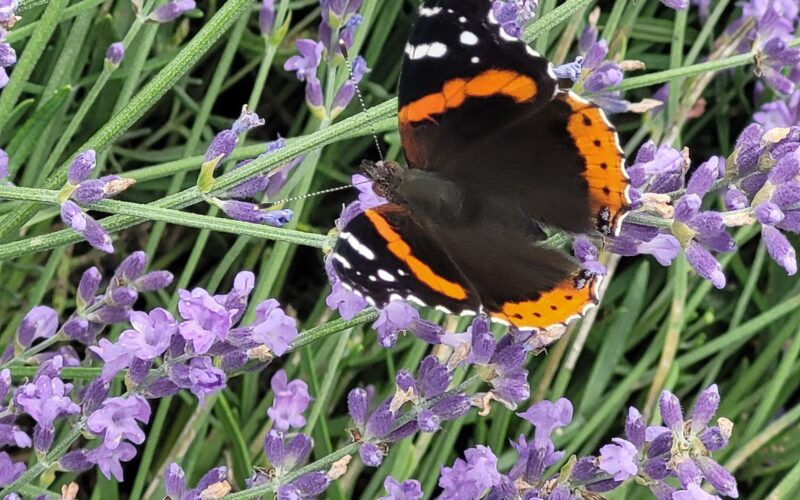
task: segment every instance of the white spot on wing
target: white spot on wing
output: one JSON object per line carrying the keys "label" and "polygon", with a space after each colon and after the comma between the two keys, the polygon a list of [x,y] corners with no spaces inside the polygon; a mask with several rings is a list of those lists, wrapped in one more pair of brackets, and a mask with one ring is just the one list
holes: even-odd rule
{"label": "white spot on wing", "polygon": [[[375,260],[375,254],[368,248],[364,245],[359,242],[352,234],[347,233],[345,239],[356,252],[368,260]],[[341,233],[342,237],[345,233]]]}
{"label": "white spot on wing", "polygon": [[526,51],[527,51],[529,55],[536,57],[541,57],[541,54],[536,51],[531,47],[529,45],[525,44]]}
{"label": "white spot on wing", "polygon": [[467,18],[463,16],[459,17],[459,22],[461,23],[465,23],[467,22]]}
{"label": "white spot on wing", "polygon": [[469,31],[463,31],[460,36],[460,42],[464,45],[472,46],[477,44],[479,40],[477,36],[473,33]]}
{"label": "white spot on wing", "polygon": [[352,266],[348,260],[344,257],[338,254],[334,253],[333,255],[333,259],[338,262],[346,269],[350,269],[353,267]]}
{"label": "white spot on wing", "polygon": [[479,63],[480,61],[479,57],[476,56],[471,58],[471,62],[475,64]]}
{"label": "white spot on wing", "polygon": [[489,22],[494,25],[496,25],[499,23],[498,22],[492,10],[490,8],[490,10],[487,17],[488,17]]}
{"label": "white spot on wing", "polygon": [[447,46],[444,44],[439,42],[435,42],[431,44],[427,54],[429,57],[438,58],[443,57],[447,52]]}
{"label": "white spot on wing", "polygon": [[418,60],[426,57],[437,58],[443,57],[447,52],[447,46],[440,42],[434,42],[430,44],[421,44],[414,46],[407,46],[406,53],[411,60]]}
{"label": "white spot on wing", "polygon": [[442,7],[434,7],[430,8],[422,6],[421,6],[419,10],[419,12],[420,16],[425,17],[432,17],[438,14],[442,11]]}
{"label": "white spot on wing", "polygon": [[384,281],[391,282],[392,282],[396,281],[395,277],[390,273],[385,270],[381,269],[379,269],[377,274],[380,279]]}

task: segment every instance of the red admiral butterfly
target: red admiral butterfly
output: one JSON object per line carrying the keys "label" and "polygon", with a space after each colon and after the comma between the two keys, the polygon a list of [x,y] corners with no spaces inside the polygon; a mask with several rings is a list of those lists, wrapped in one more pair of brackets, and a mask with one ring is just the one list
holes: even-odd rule
{"label": "red admiral butterfly", "polygon": [[494,320],[523,329],[544,329],[576,318],[597,302],[595,289],[600,277],[583,270],[565,253],[536,244],[544,239],[543,225],[574,233],[616,234],[629,207],[628,182],[617,134],[598,107],[559,87],[550,63],[522,41],[505,33],[493,15],[490,0],[425,0],[406,48],[399,88],[399,117],[400,133],[408,167],[391,162],[364,165],[378,193],[390,201],[356,216],[343,230],[332,254],[334,268],[346,286],[379,307],[393,300],[405,300],[458,314],[486,313]]}

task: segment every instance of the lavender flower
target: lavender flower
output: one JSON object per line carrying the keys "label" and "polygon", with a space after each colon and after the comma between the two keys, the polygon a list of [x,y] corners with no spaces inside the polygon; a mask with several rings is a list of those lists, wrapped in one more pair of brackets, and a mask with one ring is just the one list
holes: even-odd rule
{"label": "lavender flower", "polygon": [[122,444],[125,439],[137,444],[144,442],[145,434],[137,425],[136,420],[145,424],[149,421],[151,411],[148,403],[141,397],[137,395],[111,398],[103,402],[102,408],[94,412],[87,420],[87,428],[96,435],[102,434],[104,438],[102,446],[110,450],[114,450]]}
{"label": "lavender flower", "polygon": [[124,477],[121,462],[127,462],[133,459],[136,454],[136,450],[134,446],[126,442],[122,442],[116,448],[110,449],[103,445],[88,451],[85,458],[91,463],[97,465],[104,476],[110,480],[112,476],[118,481],[123,481]]}
{"label": "lavender flower", "polygon": [[239,117],[233,124],[230,129],[225,129],[217,134],[208,148],[204,156],[205,163],[211,163],[215,166],[226,158],[232,153],[238,142],[240,135],[254,128],[264,125],[265,121],[255,113],[248,111],[247,106],[243,106]]}
{"label": "lavender flower", "polygon": [[497,458],[489,447],[479,445],[465,451],[465,460],[458,458],[452,467],[442,467],[439,486],[444,490],[439,498],[445,499],[480,498],[487,489],[500,484],[501,476],[497,469]]}
{"label": "lavender flower", "polygon": [[555,429],[561,427],[568,425],[572,420],[572,416],[573,410],[571,402],[565,398],[561,398],[555,402],[545,401],[541,401],[533,405],[524,413],[517,414],[535,426],[534,443],[538,448],[544,448],[550,441],[550,436]]}
{"label": "lavender flower", "polygon": [[90,175],[96,164],[96,154],[94,150],[90,149],[74,157],[68,169],[68,183],[76,186],[87,179]]}
{"label": "lavender flower", "polygon": [[112,197],[122,192],[135,183],[133,179],[122,178],[114,175],[110,175],[96,179],[83,181],[77,186],[70,196],[73,200],[82,205],[88,205],[104,199]]}
{"label": "lavender flower", "polygon": [[383,483],[387,494],[386,496],[378,497],[378,500],[419,500],[422,498],[423,494],[419,481],[413,479],[404,481],[401,483],[391,476],[388,476]]}
{"label": "lavender flower", "polygon": [[278,370],[273,377],[270,384],[274,395],[272,407],[267,412],[269,417],[273,420],[275,428],[286,431],[292,427],[297,428],[303,427],[306,421],[302,414],[308,407],[312,398],[309,396],[307,384],[301,380],[294,380],[289,383],[285,370]]}
{"label": "lavender flower", "polygon": [[630,442],[624,439],[618,438],[612,438],[614,444],[604,445],[600,450],[600,459],[599,468],[612,475],[615,481],[623,481],[637,474],[638,470],[638,465],[635,460],[638,452],[636,447]]}
{"label": "lavender flower", "polygon": [[[9,157],[7,153],[2,149],[0,149],[0,182],[7,182],[8,177],[10,176],[9,169]],[[0,51],[2,51],[2,45],[0,45]]]}
{"label": "lavender flower", "polygon": [[377,333],[379,343],[385,348],[391,347],[396,343],[398,332],[410,328],[416,321],[420,319],[418,311],[411,306],[404,302],[393,301],[380,310],[380,314],[373,326]]}
{"label": "lavender flower", "polygon": [[[6,15],[0,14],[0,89],[6,86],[9,80],[6,68],[15,64],[17,60],[16,52],[10,44],[5,41],[6,32],[3,28],[4,21],[1,19],[4,17],[11,19],[16,19],[12,10],[16,8],[16,1],[13,2],[13,9],[7,8],[10,6],[8,0],[3,0],[7,7],[0,6],[0,9],[5,10]],[[8,176],[7,175],[0,175],[0,178]],[[0,171],[5,170],[0,167]],[[7,163],[7,154],[6,161]]]}
{"label": "lavender flower", "polygon": [[201,288],[196,288],[190,292],[186,290],[179,290],[180,299],[178,305],[179,311],[184,321],[179,324],[178,329],[180,334],[187,342],[191,342],[194,351],[199,354],[207,353],[215,341],[221,341],[225,339],[229,330],[232,325],[230,313],[205,290]]}
{"label": "lavender flower", "polygon": [[[201,498],[218,498],[230,491],[230,487],[227,482],[228,472],[226,467],[222,466],[213,469],[206,473],[198,482],[195,488],[189,489],[186,483],[185,474],[182,468],[177,463],[171,463],[165,472],[164,483],[167,497],[177,500]],[[222,495],[214,488],[221,487]]]}
{"label": "lavender flower", "polygon": [[356,90],[356,85],[362,80],[364,75],[369,71],[366,61],[363,57],[359,56],[354,60],[352,67],[352,77],[345,82],[334,97],[331,114],[334,119],[345,109],[355,96]]}
{"label": "lavender flower", "polygon": [[590,24],[583,32],[580,39],[580,46],[582,57],[582,85],[587,98],[610,113],[618,113],[629,110],[630,103],[622,99],[620,91],[609,91],[608,89],[621,83],[623,76],[623,71],[620,65],[612,61],[604,61],[609,52],[606,41],[598,38],[598,33],[596,27]]}
{"label": "lavender flower", "polygon": [[321,41],[320,43],[310,39],[301,39],[297,41],[296,46],[300,54],[291,57],[284,63],[284,70],[296,72],[296,78],[302,82],[306,82],[311,78],[316,78],[317,69],[321,63],[324,46]]}
{"label": "lavender flower", "polygon": [[259,304],[256,310],[256,319],[252,327],[251,339],[259,344],[265,345],[274,353],[278,356],[281,356],[287,352],[292,342],[298,335],[296,320],[288,315],[280,308],[280,304],[275,299],[269,299]]}
{"label": "lavender flower", "polygon": [[120,336],[120,344],[129,350],[133,356],[141,360],[150,361],[163,354],[169,346],[173,335],[177,332],[178,324],[169,312],[161,308],[157,308],[148,313],[135,311],[130,314],[130,322],[134,329],[123,331]]}
{"label": "lavender flower", "polygon": [[18,0],[0,0],[0,28],[5,27],[11,27],[17,19],[16,12],[18,8]]}
{"label": "lavender flower", "polygon": [[[782,127],[790,127],[800,122],[800,90],[795,90],[791,95],[784,100],[782,99],[762,104],[758,111],[753,116],[753,120],[767,129]],[[797,70],[795,75],[790,76],[790,80],[794,77],[795,81],[800,78],[800,70]]]}
{"label": "lavender flower", "polygon": [[689,0],[661,0],[661,3],[670,8],[677,10],[683,10],[689,7]]}
{"label": "lavender flower", "polygon": [[196,4],[194,0],[170,0],[169,2],[159,7],[148,16],[148,20],[158,23],[164,23],[169,22],[179,17],[186,12],[195,8]]}
{"label": "lavender flower", "polygon": [[190,360],[187,364],[174,366],[170,367],[169,376],[170,380],[178,387],[187,389],[197,397],[201,405],[204,405],[206,397],[221,390],[225,387],[227,378],[224,372],[217,368],[213,367],[211,358],[207,356],[202,356]]}
{"label": "lavender flower", "polygon": [[0,486],[4,487],[9,485],[25,472],[26,466],[24,462],[13,462],[10,456],[5,452],[0,452]]}
{"label": "lavender flower", "polygon": [[286,474],[302,463],[307,459],[314,447],[314,441],[310,436],[300,433],[289,440],[286,440],[283,432],[274,429],[269,431],[265,437],[264,448],[265,454],[272,465],[275,469],[278,476]]}

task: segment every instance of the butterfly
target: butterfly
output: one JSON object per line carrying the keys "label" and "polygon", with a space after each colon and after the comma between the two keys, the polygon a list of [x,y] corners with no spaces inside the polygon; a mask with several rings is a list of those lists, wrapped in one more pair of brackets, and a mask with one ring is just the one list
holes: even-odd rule
{"label": "butterfly", "polygon": [[353,218],[342,229],[330,258],[343,285],[379,308],[396,299],[433,307],[451,314],[487,314],[492,320],[524,330],[540,330],[562,325],[582,315],[598,301],[596,287],[602,277],[585,270],[567,253],[542,245],[545,226],[574,234],[615,235],[630,208],[629,183],[616,132],[601,109],[559,86],[551,63],[521,40],[506,33],[493,14],[490,0],[426,0],[419,9],[419,15],[406,46],[399,86],[399,129],[407,167],[391,161],[364,164],[376,192],[388,201]]}

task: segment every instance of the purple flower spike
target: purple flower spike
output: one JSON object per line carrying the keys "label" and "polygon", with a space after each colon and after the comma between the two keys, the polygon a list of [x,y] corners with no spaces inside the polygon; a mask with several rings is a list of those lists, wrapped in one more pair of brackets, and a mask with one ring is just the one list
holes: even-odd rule
{"label": "purple flower spike", "polygon": [[197,3],[193,0],[171,0],[171,1],[155,10],[148,16],[148,20],[158,23],[164,23],[169,22],[179,17],[186,12],[195,8]]}
{"label": "purple flower spike", "polygon": [[795,250],[786,237],[779,230],[772,226],[768,225],[762,225],[762,240],[771,258],[782,267],[784,268],[789,276],[797,274],[797,262]]}
{"label": "purple flower spike", "polygon": [[566,426],[572,421],[573,409],[571,402],[565,398],[561,398],[555,402],[547,401],[541,401],[533,405],[525,413],[518,413],[519,416],[525,419],[535,426],[534,442],[537,448],[544,448],[550,440],[550,436],[556,428]]}
{"label": "purple flower spike", "polygon": [[302,414],[306,411],[312,399],[309,395],[306,383],[301,380],[294,380],[289,383],[285,370],[278,370],[273,377],[270,384],[274,395],[273,406],[267,410],[268,415],[274,422],[274,427],[285,432],[293,427],[298,428],[305,426],[306,420]]}
{"label": "purple flower spike", "polygon": [[50,338],[56,333],[58,326],[58,316],[56,311],[49,307],[45,306],[36,306],[28,312],[21,322],[17,330],[17,338],[19,343],[26,349],[30,347],[37,338]]}
{"label": "purple flower spike", "polygon": [[149,420],[151,412],[149,404],[140,396],[134,395],[123,398],[119,397],[112,398],[103,402],[102,408],[94,412],[87,420],[87,427],[92,433],[104,436],[103,446],[111,450],[116,449],[125,439],[137,444],[144,442],[145,435],[135,421],[139,421],[146,424]]}
{"label": "purple flower spike", "polygon": [[609,444],[600,448],[600,457],[599,468],[604,471],[612,475],[614,480],[619,481],[623,481],[637,474],[638,468],[636,461],[637,449],[635,445],[625,439],[617,438],[611,440],[616,444]]}
{"label": "purple flower spike", "polygon": [[289,58],[284,65],[284,69],[288,71],[292,71],[296,73],[296,78],[301,81],[305,81],[309,78],[315,78],[317,69],[321,61],[324,48],[324,43],[309,39],[301,39],[297,41],[296,46],[301,55],[296,55]]}
{"label": "purple flower spike", "polygon": [[265,345],[278,356],[281,356],[288,351],[292,341],[297,337],[298,333],[296,320],[286,314],[276,299],[269,299],[259,304],[256,310],[256,319],[252,328],[252,339],[260,344]]}
{"label": "purple flower spike", "polygon": [[106,52],[106,61],[114,67],[118,67],[121,63],[125,55],[125,48],[123,42],[117,42],[111,44],[108,48]]}
{"label": "purple flower spike", "polygon": [[96,155],[95,151],[90,149],[76,156],[69,167],[68,172],[68,184],[77,185],[86,180],[89,176],[96,163]]}
{"label": "purple flower spike", "polygon": [[378,340],[382,347],[387,348],[391,347],[396,343],[399,331],[409,329],[414,323],[420,319],[419,312],[407,303],[398,301],[393,301],[380,310],[379,318],[372,324],[378,335]]}
{"label": "purple flower spike", "polygon": [[423,494],[419,481],[413,479],[404,481],[401,483],[391,476],[388,476],[383,483],[387,493],[387,495],[378,498],[378,500],[419,500],[422,498]]}
{"label": "purple flower spike", "polygon": [[180,300],[178,306],[179,311],[184,320],[179,326],[179,332],[186,341],[191,342],[195,352],[202,354],[206,353],[214,342],[224,340],[231,325],[229,313],[224,307],[214,300],[208,292],[201,288],[197,288],[190,292],[186,290],[179,290]]}

